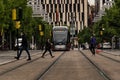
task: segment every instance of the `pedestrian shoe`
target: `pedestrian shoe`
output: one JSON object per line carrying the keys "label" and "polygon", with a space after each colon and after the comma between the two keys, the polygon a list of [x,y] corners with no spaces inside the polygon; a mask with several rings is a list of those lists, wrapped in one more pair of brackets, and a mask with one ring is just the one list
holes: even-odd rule
{"label": "pedestrian shoe", "polygon": [[52,58],[56,57],[54,56],[50,57]]}
{"label": "pedestrian shoe", "polygon": [[20,59],[17,57],[13,57],[18,60]]}
{"label": "pedestrian shoe", "polygon": [[41,58],[44,58],[44,56],[41,56]]}
{"label": "pedestrian shoe", "polygon": [[32,59],[27,59],[27,61],[28,61]]}

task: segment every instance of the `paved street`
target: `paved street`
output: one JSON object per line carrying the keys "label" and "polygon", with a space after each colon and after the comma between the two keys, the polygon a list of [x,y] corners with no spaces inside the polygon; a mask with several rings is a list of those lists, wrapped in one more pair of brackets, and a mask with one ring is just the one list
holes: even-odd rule
{"label": "paved street", "polygon": [[[11,51],[0,51],[0,65],[13,61],[15,61],[14,57],[16,56],[17,52],[18,51],[9,50]],[[111,54],[116,56],[120,56],[120,50],[114,50],[108,49],[110,50],[102,50],[103,52]],[[39,53],[43,52],[39,50],[30,50],[31,55],[34,55],[38,53]],[[24,58],[27,56],[25,51],[24,50],[21,57]],[[76,47],[74,50],[78,50]]]}
{"label": "paved street", "polygon": [[[82,50],[80,51],[76,48],[73,50],[65,52],[61,51],[57,51],[53,52],[53,54],[55,57],[56,58],[51,58],[49,54],[47,54],[46,53],[45,58],[40,58],[42,51],[38,50],[30,50],[31,56],[32,56],[32,60],[30,61],[26,61],[27,57],[26,52],[23,52],[22,56],[21,56],[20,60],[18,60],[14,59],[14,56],[16,56],[16,51],[0,51],[0,80],[105,80],[103,76],[104,75],[105,75],[111,79],[109,80],[119,80],[120,78],[118,74],[120,73],[120,67],[119,69],[120,63],[120,55],[119,57],[120,50],[102,50],[94,56],[92,56],[91,52],[88,50]],[[88,57],[91,61],[88,61],[81,53],[81,52]],[[99,68],[94,68],[96,67],[93,65],[95,65]],[[110,58],[103,57],[106,56]],[[97,69],[100,68],[101,70]],[[102,70],[103,72],[100,71]],[[111,59],[112,57],[112,61]],[[117,67],[114,67],[115,66]],[[26,77],[27,76],[29,77]]]}
{"label": "paved street", "polygon": [[[0,80],[120,80],[120,23],[120,0],[17,0],[0,0]],[[19,49],[19,52],[15,51]]]}
{"label": "paved street", "polygon": [[[8,63],[16,60],[14,57],[17,55],[17,51],[9,50],[11,51],[0,51],[0,65]],[[42,52],[43,51],[37,50],[30,50],[31,56]],[[26,58],[27,60],[26,56],[27,58],[27,54],[24,50],[21,56],[21,58]]]}

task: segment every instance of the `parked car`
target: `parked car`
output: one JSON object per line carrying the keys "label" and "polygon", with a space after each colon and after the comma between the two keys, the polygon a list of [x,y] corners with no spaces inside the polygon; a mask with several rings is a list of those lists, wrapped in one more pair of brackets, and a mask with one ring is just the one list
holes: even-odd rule
{"label": "parked car", "polygon": [[112,47],[110,43],[111,42],[105,42],[105,44],[104,42],[102,46],[104,46],[101,48],[106,49],[111,49]]}
{"label": "parked car", "polygon": [[14,50],[16,50],[20,48],[22,44],[22,38],[18,38],[18,45],[17,42],[17,38],[15,41]]}

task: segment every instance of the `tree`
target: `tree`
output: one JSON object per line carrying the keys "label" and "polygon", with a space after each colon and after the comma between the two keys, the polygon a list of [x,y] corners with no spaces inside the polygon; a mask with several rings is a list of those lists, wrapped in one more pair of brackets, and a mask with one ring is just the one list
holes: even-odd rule
{"label": "tree", "polygon": [[92,29],[88,28],[85,28],[85,29],[80,32],[79,32],[78,36],[79,40],[79,43],[82,43],[89,42],[90,36],[94,34],[93,33]]}
{"label": "tree", "polygon": [[[120,6],[119,8],[120,3],[120,0],[115,0],[115,5],[112,5],[114,6],[109,9],[106,9],[105,12],[106,13],[102,18],[102,19],[93,25],[94,30],[97,37],[98,41],[102,41],[101,40],[101,36],[103,39],[109,41],[110,42],[112,37],[115,35],[120,36],[120,32],[119,34],[120,30],[120,14],[119,16],[120,12]],[[101,27],[102,28],[104,28],[104,31],[101,31],[104,33],[102,34],[104,35],[100,36]]]}

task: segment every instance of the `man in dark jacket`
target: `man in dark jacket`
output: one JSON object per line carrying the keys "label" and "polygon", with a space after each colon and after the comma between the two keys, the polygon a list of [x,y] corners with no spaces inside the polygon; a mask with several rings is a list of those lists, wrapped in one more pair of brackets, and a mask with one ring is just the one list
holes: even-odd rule
{"label": "man in dark jacket", "polygon": [[91,51],[93,55],[95,55],[95,51],[96,43],[96,38],[93,36],[91,36],[90,43],[90,51]]}
{"label": "man in dark jacket", "polygon": [[15,57],[18,61],[20,57],[23,50],[25,50],[26,51],[28,55],[28,59],[26,60],[31,60],[31,58],[30,54],[28,50],[28,44],[27,39],[24,33],[21,33],[22,37],[22,44],[20,50],[20,52],[17,57]]}
{"label": "man in dark jacket", "polygon": [[48,50],[52,58],[54,57],[51,52],[51,44],[49,39],[47,39],[45,46],[45,50],[41,57],[42,57],[43,59],[45,54]]}

